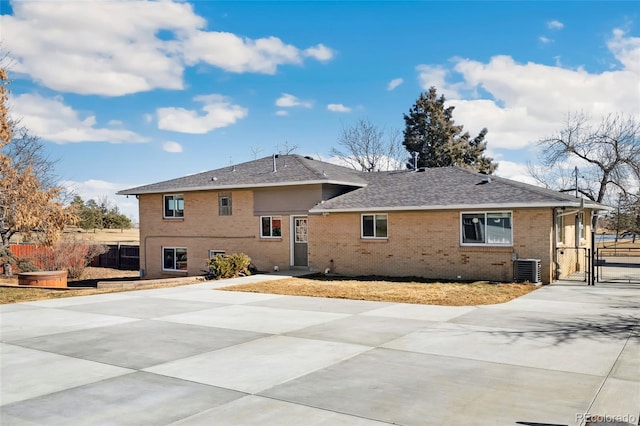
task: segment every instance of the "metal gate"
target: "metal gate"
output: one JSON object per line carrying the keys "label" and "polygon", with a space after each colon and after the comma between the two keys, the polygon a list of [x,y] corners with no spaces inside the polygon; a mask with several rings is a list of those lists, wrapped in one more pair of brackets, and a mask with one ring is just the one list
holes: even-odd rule
{"label": "metal gate", "polygon": [[571,247],[567,248],[556,248],[556,262],[560,269],[560,279],[566,281],[589,282],[592,258],[590,249],[585,247]]}
{"label": "metal gate", "polygon": [[599,248],[595,257],[596,282],[621,283],[636,283],[640,284],[640,248],[630,247],[614,247],[610,248]]}

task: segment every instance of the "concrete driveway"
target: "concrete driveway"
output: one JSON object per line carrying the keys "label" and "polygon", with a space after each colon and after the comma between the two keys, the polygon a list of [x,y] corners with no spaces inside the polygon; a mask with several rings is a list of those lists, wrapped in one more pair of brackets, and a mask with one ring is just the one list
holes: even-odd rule
{"label": "concrete driveway", "polygon": [[179,287],[41,301],[1,306],[1,425],[365,425],[384,424],[419,425],[541,425],[584,424],[584,413],[598,414],[625,424],[637,424],[640,414],[640,286],[547,286],[507,304],[475,307],[445,307],[216,291],[215,286],[281,277],[260,276]]}

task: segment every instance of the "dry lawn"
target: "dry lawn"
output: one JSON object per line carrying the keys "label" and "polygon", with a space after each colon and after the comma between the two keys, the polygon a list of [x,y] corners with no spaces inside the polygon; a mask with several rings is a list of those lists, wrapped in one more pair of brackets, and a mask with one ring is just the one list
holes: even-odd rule
{"label": "dry lawn", "polygon": [[160,288],[177,286],[187,284],[164,284],[160,285],[156,284],[148,284],[150,285],[139,286],[135,288],[100,289],[94,288],[73,290],[75,289],[54,290],[23,287],[18,288],[8,287],[0,287],[0,304],[6,304],[33,301],[79,296],[83,296],[96,294],[109,293]]}
{"label": "dry lawn", "polygon": [[[118,280],[130,280],[140,276],[137,271],[122,271],[114,269],[87,267],[80,280],[72,281],[70,280],[66,289],[58,289],[54,290],[24,287],[0,287],[0,304],[4,304],[31,301],[96,294],[132,290],[134,289],[99,289],[93,288],[73,289],[73,286],[91,287],[95,287],[97,281]],[[9,278],[0,276],[0,285],[18,285],[18,281],[17,276]],[[166,284],[161,286],[150,284],[149,286],[137,287],[136,290],[149,288],[166,287]]]}
{"label": "dry lawn", "polygon": [[536,289],[536,286],[528,284],[492,284],[485,282],[469,283],[443,283],[401,282],[378,280],[363,280],[337,279],[321,277],[314,278],[290,278],[279,280],[225,287],[219,290],[278,294],[289,295],[392,302],[455,306],[471,306],[503,303],[524,295]]}

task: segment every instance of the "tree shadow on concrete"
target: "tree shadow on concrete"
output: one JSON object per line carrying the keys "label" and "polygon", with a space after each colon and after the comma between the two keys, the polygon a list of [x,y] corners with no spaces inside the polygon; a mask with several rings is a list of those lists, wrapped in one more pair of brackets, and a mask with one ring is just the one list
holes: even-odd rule
{"label": "tree shadow on concrete", "polygon": [[[540,320],[537,328],[520,331],[507,330],[497,331],[489,331],[489,334],[507,336],[514,341],[520,338],[532,339],[539,338],[553,338],[555,346],[578,339],[585,339],[602,341],[621,340],[631,340],[640,342],[640,314],[625,314],[612,312],[611,314],[593,316],[575,317],[565,320]],[[620,306],[619,308],[636,309]],[[612,311],[616,309],[616,307],[612,307]]]}

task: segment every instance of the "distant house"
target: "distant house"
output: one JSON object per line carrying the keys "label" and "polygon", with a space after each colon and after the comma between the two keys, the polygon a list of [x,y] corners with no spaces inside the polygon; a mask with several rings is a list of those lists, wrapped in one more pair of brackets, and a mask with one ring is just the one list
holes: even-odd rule
{"label": "distant house", "polygon": [[349,275],[413,276],[438,279],[512,281],[519,271],[515,267],[517,259],[536,259],[543,283],[585,268],[586,260],[582,254],[590,243],[591,214],[605,206],[547,189],[454,167],[421,170],[366,173],[297,155],[277,155],[211,171],[121,191],[120,195],[135,195],[139,198],[140,224],[140,262],[145,278],[201,274],[207,259],[218,253],[245,252],[259,270],[299,268]]}

